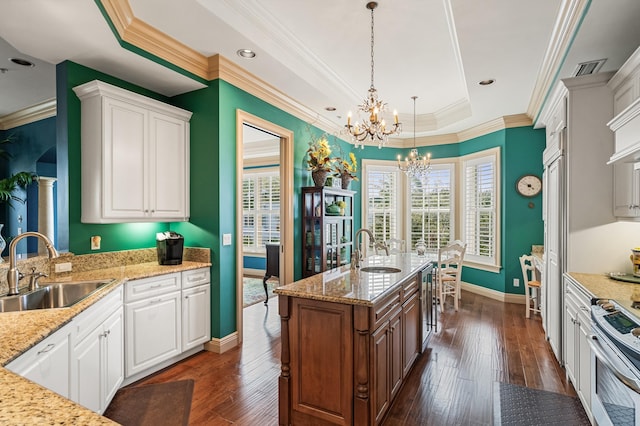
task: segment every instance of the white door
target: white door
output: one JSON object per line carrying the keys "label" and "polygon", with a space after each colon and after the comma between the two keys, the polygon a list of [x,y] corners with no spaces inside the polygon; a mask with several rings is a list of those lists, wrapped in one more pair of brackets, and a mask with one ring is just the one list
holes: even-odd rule
{"label": "white door", "polygon": [[210,285],[206,284],[194,288],[183,290],[182,297],[182,313],[183,319],[182,350],[183,352],[208,341],[210,337]]}
{"label": "white door", "polygon": [[106,339],[104,339],[103,358],[103,367],[104,380],[103,393],[101,397],[101,414],[107,407],[122,383],[124,379],[124,332],[123,309],[118,309],[110,318],[106,320],[103,327],[106,334]]}
{"label": "white door", "polygon": [[550,344],[557,359],[562,362],[561,354],[562,316],[563,297],[562,288],[562,243],[563,239],[562,192],[562,177],[563,157],[561,156],[552,163],[547,169],[547,199],[545,249],[547,257],[545,261],[546,283],[546,290],[545,295],[547,299],[545,304],[547,335]]}

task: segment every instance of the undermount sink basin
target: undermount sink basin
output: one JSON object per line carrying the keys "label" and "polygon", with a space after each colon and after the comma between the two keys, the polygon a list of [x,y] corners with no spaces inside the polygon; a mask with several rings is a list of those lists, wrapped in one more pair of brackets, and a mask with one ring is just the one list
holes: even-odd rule
{"label": "undermount sink basin", "polygon": [[113,279],[108,279],[104,280],[97,280],[75,281],[52,283],[43,283],[41,287],[29,293],[11,296],[0,297],[0,312],[9,312],[70,307],[89,296],[102,287],[114,281]]}
{"label": "undermount sink basin", "polygon": [[393,267],[381,266],[370,266],[368,267],[362,267],[361,270],[362,272],[377,273],[397,273],[401,272],[401,270],[397,268]]}

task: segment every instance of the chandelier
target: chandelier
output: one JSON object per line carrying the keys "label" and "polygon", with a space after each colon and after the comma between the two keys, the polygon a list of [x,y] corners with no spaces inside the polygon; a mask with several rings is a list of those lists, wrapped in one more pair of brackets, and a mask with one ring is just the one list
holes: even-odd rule
{"label": "chandelier", "polygon": [[416,146],[416,138],[415,134],[416,130],[416,102],[417,96],[412,96],[414,105],[413,120],[413,148],[410,152],[409,156],[402,161],[400,155],[397,156],[398,167],[401,171],[405,172],[407,176],[422,179],[426,178],[431,168],[430,159],[431,154],[427,152],[427,155],[421,157],[418,153]]}
{"label": "chandelier", "polygon": [[378,143],[378,148],[382,148],[388,141],[388,136],[392,134],[399,134],[401,130],[401,123],[398,122],[398,115],[394,110],[394,123],[388,127],[382,115],[386,109],[387,104],[378,98],[378,93],[374,86],[374,10],[378,4],[377,2],[368,2],[365,7],[371,11],[371,40],[370,44],[371,52],[371,83],[367,97],[362,104],[358,106],[359,111],[362,111],[365,115],[361,122],[356,122],[353,126],[351,123],[351,112],[349,112],[347,122],[345,126],[353,141],[356,148],[360,147],[364,150],[364,145],[367,140]]}

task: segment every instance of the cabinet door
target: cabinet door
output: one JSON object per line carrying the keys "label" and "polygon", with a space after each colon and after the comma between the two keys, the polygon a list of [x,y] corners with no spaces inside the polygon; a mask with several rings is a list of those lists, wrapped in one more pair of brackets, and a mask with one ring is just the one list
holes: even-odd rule
{"label": "cabinet door", "polygon": [[180,292],[171,293],[127,304],[125,305],[126,349],[125,376],[129,377],[181,353],[181,337]]}
{"label": "cabinet door", "polygon": [[157,219],[166,218],[188,218],[188,202],[189,190],[188,186],[187,131],[188,124],[182,120],[150,111],[149,152],[149,215]]}
{"label": "cabinet door", "polygon": [[581,306],[581,311],[578,315],[578,348],[579,353],[578,360],[578,368],[579,394],[588,413],[591,409],[591,349],[589,343],[591,332],[591,322],[589,318],[589,313],[583,310],[587,307]]}
{"label": "cabinet door", "polygon": [[[103,188],[88,188],[88,190],[102,191],[103,217],[107,219],[129,218],[140,219],[144,218],[149,208],[147,204],[146,184],[149,173],[147,160],[148,114],[146,109],[124,102],[104,97],[104,137],[102,153],[104,159],[103,182]],[[99,169],[94,173],[101,173]]]}
{"label": "cabinet door", "polygon": [[564,338],[565,368],[568,376],[572,383],[578,388],[578,384],[576,381],[576,372],[577,364],[576,360],[577,350],[576,344],[577,338],[576,332],[577,328],[577,306],[571,297],[566,297],[565,300],[566,309],[564,319]]}
{"label": "cabinet door", "polygon": [[562,255],[561,251],[562,223],[562,205],[563,201],[561,196],[563,159],[562,157],[552,163],[547,170],[547,194],[545,232],[545,242],[546,258],[545,271],[546,277],[545,281],[546,289],[545,295],[547,299],[543,302],[545,306],[547,336],[552,349],[557,359],[562,362],[561,348],[562,308]]}
{"label": "cabinet door", "polygon": [[390,402],[391,379],[389,368],[390,360],[389,355],[391,342],[390,341],[390,333],[388,321],[375,331],[371,336],[372,341],[371,362],[373,372],[371,376],[372,386],[370,394],[372,399],[372,414],[376,424],[380,422],[386,412]]}
{"label": "cabinet door", "polygon": [[419,292],[415,292],[403,305],[402,312],[403,348],[402,355],[403,373],[403,377],[407,376],[415,360],[419,355],[421,348],[421,339],[420,320],[421,322]]}
{"label": "cabinet door", "polygon": [[389,398],[389,401],[392,401],[394,397],[399,390],[402,384],[403,374],[403,360],[402,317],[402,312],[400,309],[398,313],[391,318],[389,324],[390,341],[389,354],[390,360],[389,369],[391,390]]}
{"label": "cabinet door", "polygon": [[64,327],[42,341],[14,361],[7,365],[7,369],[45,387],[67,398],[70,398],[70,386],[71,382],[70,369],[70,356],[71,346],[70,342],[71,336],[69,327]]}
{"label": "cabinet door", "polygon": [[640,216],[640,170],[638,170],[640,163],[621,163],[619,162],[614,164],[614,213],[615,217],[632,218]]}
{"label": "cabinet door", "polygon": [[102,403],[101,389],[103,385],[101,378],[101,341],[104,339],[102,326],[99,326],[87,335],[80,343],[75,346],[73,359],[75,363],[74,374],[74,395],[72,400],[93,411],[101,413]]}
{"label": "cabinet door", "polygon": [[182,351],[185,351],[209,341],[210,337],[210,286],[208,284],[182,291],[182,320],[183,324],[182,337]]}
{"label": "cabinet door", "polygon": [[104,324],[103,329],[106,337],[103,341],[102,364],[101,368],[103,376],[104,384],[101,388],[102,390],[100,413],[104,412],[122,383],[124,379],[124,333],[123,308],[117,310]]}

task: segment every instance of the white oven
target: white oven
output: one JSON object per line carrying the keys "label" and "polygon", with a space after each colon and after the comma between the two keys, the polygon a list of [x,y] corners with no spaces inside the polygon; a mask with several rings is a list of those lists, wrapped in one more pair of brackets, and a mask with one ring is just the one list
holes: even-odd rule
{"label": "white oven", "polygon": [[640,321],[613,301],[599,301],[592,307],[593,333],[589,342],[592,350],[591,401],[591,408],[594,420],[599,426],[631,426],[640,425],[640,340],[634,334],[640,335]]}

